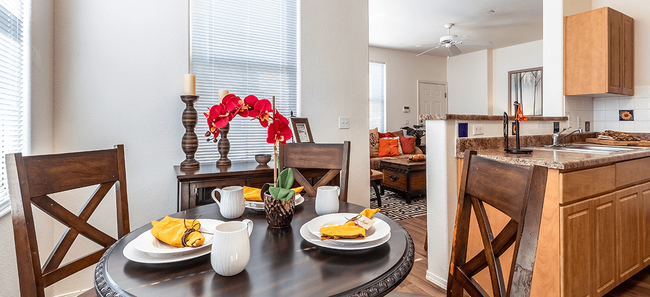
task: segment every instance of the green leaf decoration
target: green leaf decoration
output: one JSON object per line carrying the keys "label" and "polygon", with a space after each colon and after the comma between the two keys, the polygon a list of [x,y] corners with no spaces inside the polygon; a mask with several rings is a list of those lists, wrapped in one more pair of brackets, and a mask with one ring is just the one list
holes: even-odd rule
{"label": "green leaf decoration", "polygon": [[294,195],[294,190],[277,187],[271,187],[270,186],[269,191],[272,197],[277,200],[287,201],[291,199]]}
{"label": "green leaf decoration", "polygon": [[291,168],[286,168],[279,174],[277,182],[277,187],[279,188],[290,189],[294,182],[293,172]]}

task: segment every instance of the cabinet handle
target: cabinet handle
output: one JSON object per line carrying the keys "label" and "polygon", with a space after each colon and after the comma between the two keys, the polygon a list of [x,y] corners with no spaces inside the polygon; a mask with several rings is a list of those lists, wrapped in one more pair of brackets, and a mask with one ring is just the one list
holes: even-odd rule
{"label": "cabinet handle", "polygon": [[390,180],[394,182],[398,180],[399,177],[395,175],[390,174],[389,177]]}

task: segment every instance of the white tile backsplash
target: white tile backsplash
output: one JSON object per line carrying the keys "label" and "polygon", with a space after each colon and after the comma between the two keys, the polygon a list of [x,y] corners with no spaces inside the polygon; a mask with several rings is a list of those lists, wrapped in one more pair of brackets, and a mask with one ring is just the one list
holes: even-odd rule
{"label": "white tile backsplash", "polygon": [[608,111],[604,111],[605,115],[605,121],[618,121],[619,119],[619,110],[606,110]]}
{"label": "white tile backsplash", "polygon": [[619,127],[620,131],[625,132],[635,132],[635,122],[633,121],[620,121],[619,123]]}
{"label": "white tile backsplash", "polygon": [[609,111],[614,110],[618,111],[619,109],[619,102],[618,98],[615,98],[615,97],[605,101],[605,110]]}
{"label": "white tile backsplash", "polygon": [[[635,96],[602,97],[593,99],[594,121],[592,125],[594,131],[600,132],[606,129],[623,131],[628,132],[650,132],[650,86],[635,86]],[[634,110],[634,121],[619,121],[619,110],[628,110]]]}
{"label": "white tile backsplash", "polygon": [[606,121],[605,124],[605,129],[608,130],[620,130],[620,126],[618,121]]}
{"label": "white tile backsplash", "polygon": [[635,109],[649,109],[649,98],[636,98],[634,99],[635,103]]}
{"label": "white tile backsplash", "polygon": [[625,98],[620,98],[619,101],[619,109],[624,110],[636,109],[635,108],[635,101],[633,97],[627,97]]}

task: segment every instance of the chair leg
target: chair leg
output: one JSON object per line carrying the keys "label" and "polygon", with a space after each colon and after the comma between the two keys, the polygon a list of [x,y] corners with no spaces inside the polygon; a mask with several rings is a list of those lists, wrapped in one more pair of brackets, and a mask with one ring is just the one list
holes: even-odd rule
{"label": "chair leg", "polygon": [[376,198],[378,205],[378,207],[381,207],[381,196],[380,191],[377,184],[373,181],[371,181],[371,185],[373,188],[375,192],[377,198]]}

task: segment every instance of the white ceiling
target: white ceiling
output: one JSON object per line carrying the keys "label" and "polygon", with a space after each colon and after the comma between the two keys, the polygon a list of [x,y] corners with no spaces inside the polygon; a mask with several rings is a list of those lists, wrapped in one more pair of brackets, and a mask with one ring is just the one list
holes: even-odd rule
{"label": "white ceiling", "polygon": [[[440,36],[447,35],[447,31],[444,27],[444,23],[454,23],[451,34],[468,36],[470,40],[489,40],[493,43],[489,48],[495,49],[542,39],[542,0],[369,0],[369,46],[401,50],[417,53],[422,52],[432,47],[416,47],[416,45],[434,44],[439,42]],[[462,45],[457,46],[464,53],[485,49],[485,47]],[[443,47],[432,51],[426,54],[444,57],[448,55],[447,49]],[[487,12],[494,9],[494,13]]]}

